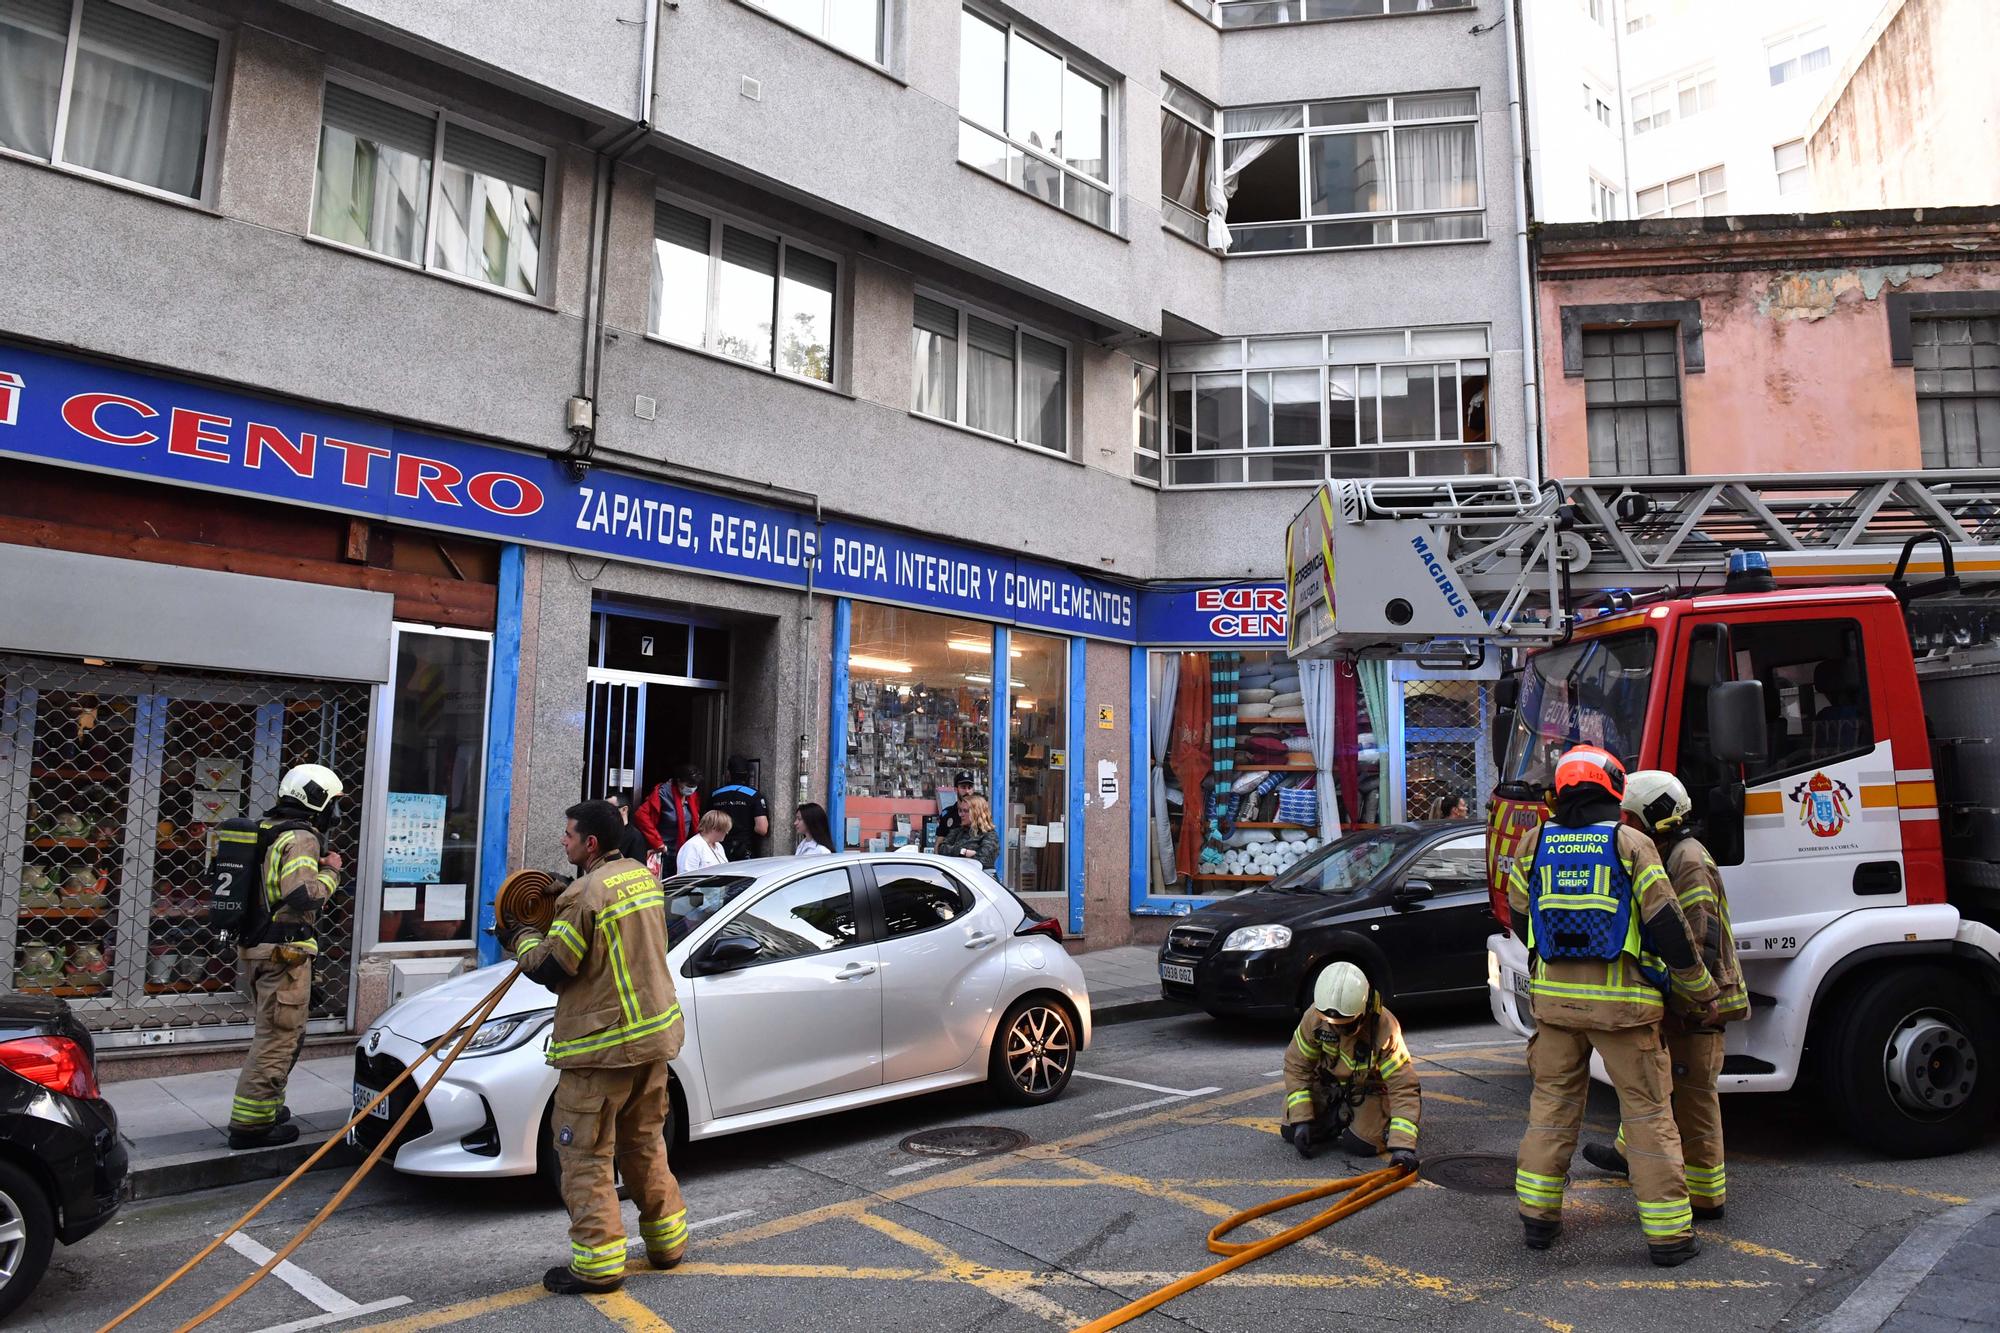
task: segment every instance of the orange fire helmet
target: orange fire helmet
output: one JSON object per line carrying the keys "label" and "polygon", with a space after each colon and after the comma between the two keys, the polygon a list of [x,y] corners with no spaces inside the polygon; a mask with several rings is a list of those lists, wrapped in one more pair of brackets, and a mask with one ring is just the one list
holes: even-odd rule
{"label": "orange fire helmet", "polygon": [[1588,785],[1599,787],[1615,800],[1622,800],[1626,785],[1626,771],[1620,759],[1601,747],[1585,745],[1575,747],[1563,754],[1556,765],[1554,776],[1554,788],[1558,793],[1573,787]]}

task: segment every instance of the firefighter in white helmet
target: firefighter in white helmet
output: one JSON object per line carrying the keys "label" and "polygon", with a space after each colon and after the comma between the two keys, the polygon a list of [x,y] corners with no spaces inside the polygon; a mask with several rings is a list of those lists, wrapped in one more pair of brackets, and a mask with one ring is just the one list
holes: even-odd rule
{"label": "firefighter in white helmet", "polygon": [[1397,1018],[1385,1007],[1360,966],[1341,960],[1324,967],[1315,983],[1312,1004],[1300,1021],[1284,1060],[1286,1098],[1281,1133],[1305,1158],[1334,1143],[1351,1156],[1374,1157],[1386,1149],[1393,1164],[1414,1171],[1419,1163],[1417,1148],[1421,1098],[1417,1075]]}
{"label": "firefighter in white helmet", "polygon": [[[1691,798],[1678,777],[1661,769],[1631,772],[1621,804],[1624,813],[1655,841],[1691,934],[1718,989],[1714,1020],[1682,1003],[1670,1003],[1662,1027],[1672,1073],[1671,1108],[1682,1141],[1687,1189],[1694,1218],[1711,1220],[1723,1217],[1726,1185],[1722,1122],[1717,1084],[1723,1059],[1724,1024],[1749,1016],[1747,992],[1735,951],[1723,879],[1710,853],[1690,828]],[[1581,1151],[1594,1166],[1621,1175],[1630,1175],[1622,1124],[1614,1145],[1588,1144]]]}

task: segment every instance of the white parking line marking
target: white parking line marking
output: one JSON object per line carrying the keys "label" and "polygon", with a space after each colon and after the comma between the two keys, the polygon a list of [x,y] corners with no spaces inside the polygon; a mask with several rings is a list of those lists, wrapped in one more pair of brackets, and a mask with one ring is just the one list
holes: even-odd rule
{"label": "white parking line marking", "polygon": [[1189,1098],[1216,1092],[1221,1089],[1214,1087],[1195,1090],[1094,1114],[1092,1119],[1106,1119],[1156,1108]]}
{"label": "white parking line marking", "polygon": [[1188,1097],[1216,1091],[1215,1087],[1197,1090],[1185,1090],[1084,1071],[1076,1071],[1076,1077],[1084,1078],[1116,1084],[1142,1090],[1171,1095],[1177,1097]]}
{"label": "white parking line marking", "polygon": [[1464,1049],[1483,1047],[1488,1047],[1509,1044],[1506,1037],[1500,1038],[1488,1038],[1483,1040],[1445,1043],[1440,1043],[1427,1048],[1437,1050]]}
{"label": "white parking line marking", "polygon": [[411,1304],[411,1297],[394,1297],[370,1303],[355,1305],[351,1310],[330,1312],[268,1327],[256,1333],[296,1333]]}
{"label": "white parking line marking", "polygon": [[929,1169],[943,1164],[950,1159],[942,1158],[922,1160],[900,1167],[889,1170],[886,1174],[893,1176],[905,1175]]}
{"label": "white parking line marking", "polygon": [[[338,1292],[318,1278],[288,1261],[277,1264],[272,1274],[324,1312],[346,1316],[358,1310],[360,1304]],[[254,1264],[261,1266],[273,1257],[273,1251],[239,1231],[230,1234],[225,1244]]]}

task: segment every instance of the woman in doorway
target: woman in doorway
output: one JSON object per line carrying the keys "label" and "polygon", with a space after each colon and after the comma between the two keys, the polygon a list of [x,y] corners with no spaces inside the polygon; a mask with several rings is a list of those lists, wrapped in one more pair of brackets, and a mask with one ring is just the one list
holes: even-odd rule
{"label": "woman in doorway", "polygon": [[1448,792],[1434,800],[1430,818],[1434,820],[1453,820],[1467,818],[1469,809],[1467,799],[1462,793]]}
{"label": "woman in doorway", "polygon": [[827,812],[819,803],[806,802],[798,806],[794,817],[795,848],[794,855],[802,856],[831,854],[833,841]]}
{"label": "woman in doorway", "polygon": [[999,841],[987,798],[975,794],[965,798],[959,803],[963,810],[959,823],[939,840],[938,854],[973,859],[985,870],[992,873],[997,861]]}
{"label": "woman in doorway", "polygon": [[682,845],[676,859],[676,871],[683,875],[727,863],[727,856],[721,845],[730,830],[732,822],[729,816],[717,810],[710,810],[701,815],[695,836],[687,839]]}

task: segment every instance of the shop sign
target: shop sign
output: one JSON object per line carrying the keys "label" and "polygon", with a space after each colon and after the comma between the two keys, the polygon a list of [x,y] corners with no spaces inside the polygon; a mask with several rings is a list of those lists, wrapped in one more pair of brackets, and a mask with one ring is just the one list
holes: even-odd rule
{"label": "shop sign", "polygon": [[1140,591],[1052,565],[841,520],[817,524],[807,515],[598,468],[576,482],[553,456],[430,435],[376,420],[0,345],[0,452],[25,458],[614,559],[666,565],[722,576],[923,607],[1050,630],[1134,642],[1139,640]]}
{"label": "shop sign", "polygon": [[1151,644],[1284,646],[1287,629],[1287,604],[1285,584],[1275,581],[1169,587],[1149,589],[1141,607],[1140,642]]}

